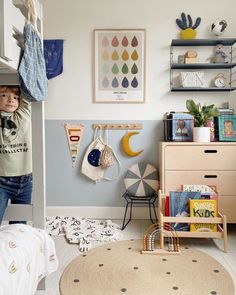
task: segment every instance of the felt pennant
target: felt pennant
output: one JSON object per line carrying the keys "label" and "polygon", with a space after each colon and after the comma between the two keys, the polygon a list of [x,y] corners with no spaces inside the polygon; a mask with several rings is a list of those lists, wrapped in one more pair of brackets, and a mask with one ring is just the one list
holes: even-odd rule
{"label": "felt pennant", "polygon": [[75,125],[65,124],[65,128],[67,136],[70,152],[72,160],[72,167],[75,167],[76,160],[77,158],[78,152],[83,134],[84,129],[84,125],[80,124],[81,125]]}
{"label": "felt pennant", "polygon": [[63,72],[63,46],[64,40],[58,39],[56,40],[44,40],[44,55],[46,67],[46,72],[48,80],[49,79],[51,79],[59,75]]}

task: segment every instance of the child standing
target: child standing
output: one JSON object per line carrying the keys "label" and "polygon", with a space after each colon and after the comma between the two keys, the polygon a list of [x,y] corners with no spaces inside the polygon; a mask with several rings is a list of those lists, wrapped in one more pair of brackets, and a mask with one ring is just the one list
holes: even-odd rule
{"label": "child standing", "polygon": [[10,199],[12,204],[31,204],[32,184],[32,174],[31,131],[31,104],[27,100],[20,98],[20,90],[18,86],[0,86],[0,224],[1,224],[5,210]]}

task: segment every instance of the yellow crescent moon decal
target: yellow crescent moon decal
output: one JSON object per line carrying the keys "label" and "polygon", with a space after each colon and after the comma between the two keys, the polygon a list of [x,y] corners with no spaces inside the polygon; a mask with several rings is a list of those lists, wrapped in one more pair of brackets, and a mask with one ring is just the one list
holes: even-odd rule
{"label": "yellow crescent moon decal", "polygon": [[143,149],[137,152],[133,151],[130,147],[129,141],[130,137],[134,135],[139,134],[139,132],[128,132],[123,136],[121,144],[122,146],[123,152],[127,155],[131,157],[133,157],[137,156],[143,152]]}

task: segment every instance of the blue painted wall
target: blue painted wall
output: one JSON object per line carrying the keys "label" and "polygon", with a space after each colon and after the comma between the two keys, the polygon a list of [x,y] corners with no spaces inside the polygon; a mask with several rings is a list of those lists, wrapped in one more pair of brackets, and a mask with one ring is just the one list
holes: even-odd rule
{"label": "blue painted wall", "polygon": [[[121,163],[122,167],[121,173],[119,179],[111,182],[105,181],[96,184],[81,173],[81,168],[83,157],[87,147],[93,138],[93,133],[92,124],[97,123],[108,123],[107,121],[84,120],[78,121],[46,120],[46,184],[47,206],[88,206],[117,207],[124,206],[124,199],[121,197],[124,191],[123,177],[128,167],[134,163],[144,161],[152,164],[158,167],[158,142],[162,140],[163,136],[163,130],[162,121],[149,120],[137,121],[108,121],[111,123],[143,123],[143,130],[140,130],[140,134],[134,136],[129,140],[133,150],[137,151],[141,149],[145,149],[143,153],[137,157],[133,158],[124,155],[120,147],[121,138],[125,134],[126,130],[109,130],[108,138],[108,142],[115,152]],[[83,124],[85,128],[84,134],[81,143],[75,168],[72,168],[72,164],[64,124]],[[105,175],[109,176],[115,176],[117,165],[106,171]]]}

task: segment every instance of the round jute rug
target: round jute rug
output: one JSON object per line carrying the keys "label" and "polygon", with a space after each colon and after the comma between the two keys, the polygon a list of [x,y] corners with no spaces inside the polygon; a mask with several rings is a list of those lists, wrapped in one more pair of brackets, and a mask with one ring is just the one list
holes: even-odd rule
{"label": "round jute rug", "polygon": [[186,247],[182,247],[180,255],[154,255],[140,254],[142,244],[142,240],[129,240],[127,241],[114,242],[93,249],[81,255],[72,261],[65,270],[60,281],[60,289],[62,295],[118,295],[122,294],[129,295],[228,295],[234,295],[234,287],[233,282],[229,274],[222,265],[210,256],[200,251]]}

